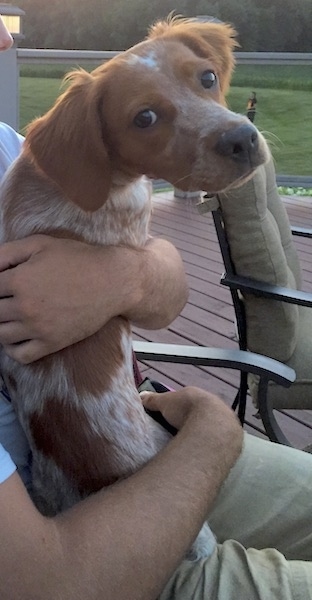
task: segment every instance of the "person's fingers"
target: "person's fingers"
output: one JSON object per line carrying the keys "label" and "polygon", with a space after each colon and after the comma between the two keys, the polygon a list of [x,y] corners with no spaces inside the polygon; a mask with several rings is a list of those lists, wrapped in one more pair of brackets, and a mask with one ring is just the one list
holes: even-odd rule
{"label": "person's fingers", "polygon": [[31,244],[26,243],[25,240],[18,240],[13,242],[8,242],[4,244],[0,247],[0,271],[5,271],[3,270],[9,269],[21,263],[26,261],[32,255],[31,248]]}
{"label": "person's fingers", "polygon": [[0,300],[4,298],[8,298],[12,296],[13,295],[13,291],[12,274],[10,269],[3,271],[1,271],[1,266],[0,268]]}
{"label": "person's fingers", "polygon": [[[19,320],[21,315],[20,316],[20,311],[17,304],[14,300],[13,296],[9,297],[0,297],[0,328],[1,324],[5,324],[9,322],[14,322]],[[1,282],[1,275],[0,280]]]}
{"label": "person's fingers", "polygon": [[174,392],[166,392],[160,393],[145,391],[141,391],[140,395],[143,405],[147,408],[152,411],[159,411],[164,405],[168,399]]}
{"label": "person's fingers", "polygon": [[10,297],[14,295],[15,289],[14,290],[15,275],[16,275],[14,267],[26,262],[44,246],[47,242],[44,236],[36,235],[23,239],[5,243],[0,246],[0,299]]}
{"label": "person's fingers", "polygon": [[27,327],[22,323],[18,321],[9,321],[4,323],[0,323],[0,343],[3,345],[22,343],[30,337],[27,331]]}
{"label": "person's fingers", "polygon": [[22,364],[27,364],[37,360],[41,358],[47,354],[47,350],[45,346],[41,341],[36,339],[37,340],[27,340],[23,342],[16,344],[4,344],[3,347],[5,353],[12,358],[18,362]]}

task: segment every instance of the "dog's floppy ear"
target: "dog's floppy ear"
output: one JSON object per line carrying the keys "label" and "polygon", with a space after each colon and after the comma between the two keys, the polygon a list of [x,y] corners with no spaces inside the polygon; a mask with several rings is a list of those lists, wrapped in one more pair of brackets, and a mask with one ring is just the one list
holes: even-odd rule
{"label": "dog's floppy ear", "polygon": [[103,126],[96,89],[93,76],[82,69],[68,74],[66,79],[70,84],[66,91],[61,95],[48,113],[33,122],[28,128],[26,138],[26,148],[42,171],[59,186],[65,196],[85,211],[94,211],[104,204],[109,192],[112,174],[108,150],[103,139]]}
{"label": "dog's floppy ear", "polygon": [[148,39],[153,39],[158,38],[178,40],[188,46],[194,53],[203,58],[209,58],[213,60],[217,67],[221,90],[225,94],[228,88],[235,63],[233,49],[239,45],[236,40],[236,32],[234,28],[228,24],[210,21],[203,22],[196,18],[192,19],[169,16],[167,21],[160,21],[155,23],[150,29]]}

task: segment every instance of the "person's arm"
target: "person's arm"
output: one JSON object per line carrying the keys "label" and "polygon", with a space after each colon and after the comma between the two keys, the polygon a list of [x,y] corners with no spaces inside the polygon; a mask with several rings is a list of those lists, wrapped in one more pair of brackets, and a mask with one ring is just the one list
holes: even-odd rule
{"label": "person's arm", "polygon": [[155,600],[193,542],[215,500],[220,487],[241,452],[243,432],[233,412],[214,396],[197,388],[187,388],[182,391],[158,395],[149,393],[144,401],[151,409],[162,410],[166,418],[180,431],[164,450],[133,476],[90,497],[56,518],[48,519],[41,516],[34,507],[16,473],[0,486],[0,600],[54,600],[58,597],[67,600]]}
{"label": "person's arm", "polygon": [[154,329],[167,326],[179,313],[187,300],[188,288],[181,258],[174,246],[165,240],[151,239],[143,250],[138,250],[121,247],[97,247],[79,242],[38,235],[5,244],[0,247],[0,341],[9,355],[23,363],[28,363],[76,342],[94,333],[114,316],[123,315],[140,327]]}

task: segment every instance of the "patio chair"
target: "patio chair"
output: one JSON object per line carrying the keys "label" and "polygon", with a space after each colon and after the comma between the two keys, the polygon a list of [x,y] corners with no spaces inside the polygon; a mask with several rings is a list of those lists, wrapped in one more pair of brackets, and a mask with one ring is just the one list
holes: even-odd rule
{"label": "patio chair", "polygon": [[[269,384],[273,382],[284,388],[288,388],[295,380],[295,373],[293,369],[273,359],[250,352],[232,349],[231,350],[205,347],[155,343],[149,342],[133,341],[134,359],[134,370],[137,387],[139,387],[143,380],[140,374],[137,361],[150,362],[162,362],[179,363],[198,366],[218,367],[239,370],[242,376],[252,374],[258,378],[258,396],[261,404],[266,404]],[[152,416],[173,434],[173,428],[166,423],[161,415],[153,412]],[[166,391],[160,381],[152,381],[153,387],[157,392]]]}
{"label": "patio chair", "polygon": [[[241,187],[204,200],[200,207],[201,212],[211,209],[219,241],[225,269],[221,279],[222,285],[228,286],[231,292],[237,324],[238,343],[240,348],[276,359],[293,368],[296,373],[296,381],[286,390],[276,382],[270,381],[265,401],[261,396],[258,377],[253,373],[248,376],[249,391],[258,410],[269,438],[273,441],[292,445],[280,426],[279,411],[292,411],[292,415],[299,415],[298,410],[312,410],[312,310],[312,294],[299,291],[301,286],[301,275],[298,257],[293,243],[292,234],[311,237],[312,233],[304,228],[291,229],[286,211],[277,189],[274,167],[272,159],[267,165],[259,168],[253,178]],[[239,393],[234,404],[239,406],[240,417],[243,421],[247,393],[247,374],[242,372]]]}

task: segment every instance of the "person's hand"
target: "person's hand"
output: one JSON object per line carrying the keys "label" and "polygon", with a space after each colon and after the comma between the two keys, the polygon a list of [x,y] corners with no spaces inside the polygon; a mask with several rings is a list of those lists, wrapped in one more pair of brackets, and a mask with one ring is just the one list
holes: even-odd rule
{"label": "person's hand", "polygon": [[165,419],[178,430],[182,428],[186,420],[192,412],[199,411],[206,408],[208,403],[214,402],[217,397],[199,388],[189,386],[177,391],[171,391],[160,393],[145,391],[141,391],[140,396],[144,407],[152,411],[160,411]]}
{"label": "person's hand", "polygon": [[[243,430],[234,412],[221,400],[216,396],[199,388],[190,386],[174,392],[156,393],[143,391],[140,395],[143,405],[151,411],[160,411],[166,420],[178,430],[184,431],[188,428],[188,434],[192,435],[197,431],[203,430],[206,441],[207,462],[211,461],[211,457],[215,454],[218,463],[226,475],[240,454],[243,441]],[[202,439],[199,434],[197,439]]]}
{"label": "person's hand", "polygon": [[106,277],[101,277],[103,252],[99,248],[80,242],[37,235],[21,240],[7,243],[0,247],[0,341],[8,355],[23,363],[27,363],[81,340],[95,332],[117,312],[116,298],[104,293],[105,284],[110,285],[110,272],[106,273]]}

